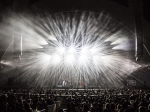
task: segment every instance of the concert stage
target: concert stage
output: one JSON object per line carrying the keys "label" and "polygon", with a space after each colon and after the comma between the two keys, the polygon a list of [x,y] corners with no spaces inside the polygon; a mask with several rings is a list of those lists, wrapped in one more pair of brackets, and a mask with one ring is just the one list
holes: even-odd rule
{"label": "concert stage", "polygon": [[67,86],[57,85],[55,86],[42,86],[44,87],[38,86],[6,86],[0,87],[1,88],[5,89],[3,88],[8,89],[20,89],[18,88],[25,89],[33,89],[31,88],[40,89],[45,89],[60,90],[85,90],[90,89],[88,90],[93,89],[109,89],[113,87],[102,87],[104,88],[97,86],[81,86],[77,87],[71,86]]}

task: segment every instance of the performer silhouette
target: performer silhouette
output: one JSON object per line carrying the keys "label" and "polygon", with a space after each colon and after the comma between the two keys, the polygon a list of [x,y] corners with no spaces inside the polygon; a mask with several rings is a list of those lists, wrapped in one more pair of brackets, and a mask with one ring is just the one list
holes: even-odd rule
{"label": "performer silhouette", "polygon": [[68,79],[66,78],[62,78],[63,82],[62,83],[63,88],[65,85],[66,87],[68,83]]}
{"label": "performer silhouette", "polygon": [[80,78],[78,83],[79,87],[84,87],[85,86],[85,82]]}

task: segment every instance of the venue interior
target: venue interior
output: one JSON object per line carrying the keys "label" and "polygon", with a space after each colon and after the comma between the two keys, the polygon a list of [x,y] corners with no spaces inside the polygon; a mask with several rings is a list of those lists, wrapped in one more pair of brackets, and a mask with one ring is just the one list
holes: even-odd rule
{"label": "venue interior", "polygon": [[[0,100],[3,100],[0,104],[0,112],[72,112],[150,112],[150,37],[150,0],[1,0],[0,3]],[[8,101],[12,98],[15,101],[26,102],[23,106],[19,106]],[[108,108],[105,104],[109,104],[111,109]],[[124,102],[128,100],[128,105]],[[113,109],[113,106],[115,107],[118,109]],[[120,108],[116,107],[119,104]],[[7,102],[8,104],[2,105]]]}

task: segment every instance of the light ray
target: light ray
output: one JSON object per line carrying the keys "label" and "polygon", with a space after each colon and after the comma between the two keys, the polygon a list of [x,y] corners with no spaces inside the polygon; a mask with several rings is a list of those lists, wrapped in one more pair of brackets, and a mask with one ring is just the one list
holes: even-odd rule
{"label": "light ray", "polygon": [[[44,85],[50,85],[52,86],[58,84],[61,77],[67,77],[71,80],[71,84],[75,85],[78,79],[83,79],[87,81],[89,85],[95,85],[99,87],[108,86],[113,86],[117,87],[122,84],[122,82],[127,75],[130,75],[133,70],[140,68],[140,65],[136,63],[132,60],[132,53],[130,53],[129,49],[126,50],[121,47],[132,43],[130,39],[134,37],[133,33],[127,29],[122,25],[110,18],[109,19],[109,15],[105,16],[102,14],[98,14],[90,12],[80,12],[78,11],[74,12],[70,12],[60,13],[52,15],[48,14],[40,14],[36,16],[31,16],[17,15],[12,18],[10,22],[12,26],[8,26],[8,32],[10,29],[15,27],[15,32],[22,34],[22,39],[21,44],[23,45],[21,49],[22,53],[22,60],[16,60],[22,67],[24,74],[22,77],[30,77],[29,79],[33,86],[37,84]],[[9,57],[9,53],[5,53],[5,57]],[[126,41],[126,43],[123,42]],[[9,52],[9,50],[6,51]]]}

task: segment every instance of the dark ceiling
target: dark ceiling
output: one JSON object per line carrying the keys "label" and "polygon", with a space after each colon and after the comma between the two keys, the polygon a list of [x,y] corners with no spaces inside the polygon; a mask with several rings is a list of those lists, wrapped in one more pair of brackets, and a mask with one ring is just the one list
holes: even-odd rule
{"label": "dark ceiling", "polygon": [[[98,10],[98,5],[99,5],[101,1],[97,0],[50,0],[49,8],[50,6],[53,12],[54,10],[54,12],[58,10],[64,9],[64,10],[70,7],[73,9],[80,9],[84,8],[84,9],[86,8],[88,10],[94,10],[92,11],[96,10],[94,11]],[[0,10],[2,10],[9,7],[9,8],[13,6],[13,2],[15,1],[16,2],[24,1],[28,2],[29,7],[30,6],[33,5],[38,2],[42,1],[43,0],[0,0]],[[150,0],[143,0],[143,15],[146,20],[150,22]],[[128,4],[129,0],[110,0],[111,1],[121,5],[128,8],[129,7]],[[57,5],[57,9],[56,7]],[[133,0],[130,0],[131,1]]]}

